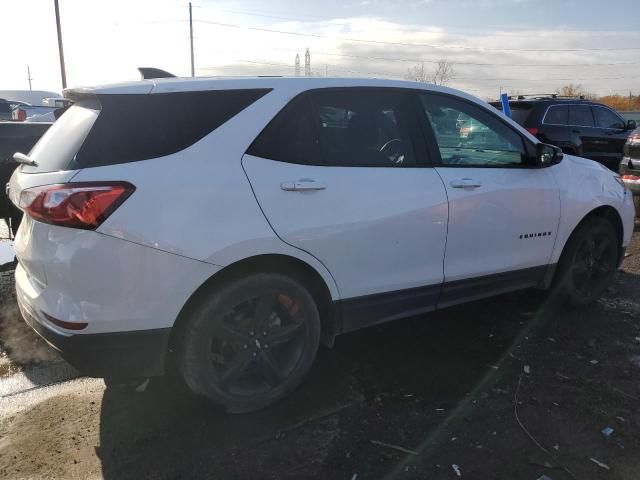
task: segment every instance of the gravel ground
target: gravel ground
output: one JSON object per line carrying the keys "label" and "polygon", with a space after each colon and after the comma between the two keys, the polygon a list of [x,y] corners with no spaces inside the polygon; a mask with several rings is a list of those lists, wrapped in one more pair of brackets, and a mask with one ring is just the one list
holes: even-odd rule
{"label": "gravel ground", "polygon": [[[5,376],[14,374],[32,366],[59,362],[60,358],[48,345],[31,331],[21,319],[15,301],[15,291],[13,279],[14,271],[13,255],[7,258],[0,258],[0,378]],[[0,250],[10,248],[11,242],[7,241],[8,231],[4,221],[0,220]],[[1,263],[6,259],[10,263]]]}
{"label": "gravel ground", "polygon": [[[0,398],[0,478],[39,478],[176,479],[180,478],[285,479],[446,479],[461,478],[482,479],[599,479],[638,479],[640,470],[640,382],[640,233],[636,233],[623,266],[605,297],[589,308],[569,311],[548,306],[542,293],[527,290],[341,336],[332,350],[322,350],[310,377],[302,388],[276,406],[251,415],[231,416],[214,411],[207,403],[186,393],[179,383],[168,379],[153,380],[143,394],[105,388],[99,381],[83,380]],[[36,339],[33,347],[25,344],[24,350],[38,352]],[[7,344],[6,331],[1,331],[0,338]]]}

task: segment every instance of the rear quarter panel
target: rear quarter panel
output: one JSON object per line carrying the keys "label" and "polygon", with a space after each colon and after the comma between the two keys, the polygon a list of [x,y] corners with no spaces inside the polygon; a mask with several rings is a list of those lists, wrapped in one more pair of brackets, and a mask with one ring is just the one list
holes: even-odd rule
{"label": "rear quarter panel", "polygon": [[98,232],[156,249],[223,267],[243,259],[262,254],[280,254],[292,256],[306,262],[324,278],[333,298],[339,298],[338,290],[330,273],[315,257],[280,240],[267,221],[254,196],[251,186],[241,165],[241,158],[250,144],[268,122],[296,92],[281,92],[274,90],[225,123],[212,133],[184,150],[168,156],[142,161],[94,168],[82,169],[72,181],[125,180],[136,186],[134,194],[100,226]]}

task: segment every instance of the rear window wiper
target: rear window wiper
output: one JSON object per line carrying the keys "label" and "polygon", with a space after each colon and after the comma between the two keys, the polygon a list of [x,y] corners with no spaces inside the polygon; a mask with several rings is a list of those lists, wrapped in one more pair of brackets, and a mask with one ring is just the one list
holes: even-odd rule
{"label": "rear window wiper", "polygon": [[37,167],[38,163],[27,155],[19,152],[15,152],[12,158],[15,162],[21,164],[29,166]]}

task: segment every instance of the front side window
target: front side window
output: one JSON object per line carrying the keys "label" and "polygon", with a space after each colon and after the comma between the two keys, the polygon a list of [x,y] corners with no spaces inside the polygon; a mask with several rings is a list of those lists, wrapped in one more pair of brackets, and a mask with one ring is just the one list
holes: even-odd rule
{"label": "front side window", "polygon": [[568,124],[572,126],[578,126],[593,127],[594,123],[593,116],[591,111],[591,107],[587,105],[569,105],[569,111]]}
{"label": "front side window", "polygon": [[543,124],[556,125],[567,125],[568,115],[568,106],[564,105],[550,106],[543,120]]}
{"label": "front side window", "polygon": [[405,95],[399,92],[365,89],[332,89],[316,91],[295,99],[281,111],[250,146],[247,153],[256,156],[291,163],[314,165],[354,167],[392,167],[415,166],[416,159],[410,134],[410,126],[405,106]]}
{"label": "front side window", "polygon": [[595,106],[593,110],[596,118],[596,125],[601,128],[614,129],[624,129],[624,123],[620,117],[613,112],[607,108],[601,107],[596,107]]}
{"label": "front side window", "polygon": [[451,97],[431,94],[422,94],[420,99],[436,138],[443,166],[463,166],[500,167],[521,165],[525,162],[526,154],[522,138],[519,134],[493,115],[477,106]]}

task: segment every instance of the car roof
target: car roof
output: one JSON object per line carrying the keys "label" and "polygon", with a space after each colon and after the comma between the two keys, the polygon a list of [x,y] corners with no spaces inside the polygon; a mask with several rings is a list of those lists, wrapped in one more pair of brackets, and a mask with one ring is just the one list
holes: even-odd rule
{"label": "car roof", "polygon": [[447,87],[411,81],[370,78],[293,77],[268,77],[181,77],[142,80],[130,82],[68,89],[64,90],[64,96],[74,99],[87,95],[164,93],[235,89],[249,89],[258,88],[281,89],[289,91],[294,95],[308,90],[324,88],[355,87],[378,87],[412,89],[453,94],[486,106],[486,102],[462,91]]}

